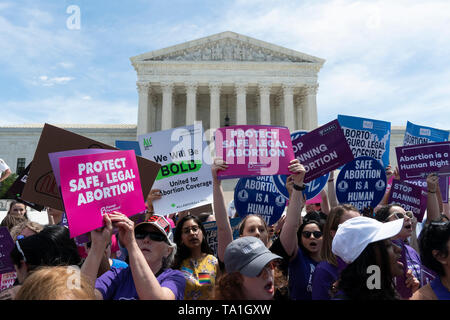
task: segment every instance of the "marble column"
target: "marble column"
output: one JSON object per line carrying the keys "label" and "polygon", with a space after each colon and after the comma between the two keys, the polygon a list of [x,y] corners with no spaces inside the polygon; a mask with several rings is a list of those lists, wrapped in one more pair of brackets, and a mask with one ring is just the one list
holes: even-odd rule
{"label": "marble column", "polygon": [[303,112],[303,125],[305,130],[312,130],[318,127],[318,123],[317,108],[316,101],[316,97],[318,86],[317,84],[315,85],[309,85],[305,87],[305,95],[306,93],[305,102],[305,106]]}
{"label": "marble column", "polygon": [[174,87],[173,83],[167,82],[163,82],[165,83],[161,83],[161,87],[163,94],[162,108],[162,112],[161,129],[164,130],[172,128],[172,123],[173,97],[173,91]]}
{"label": "marble column", "polygon": [[285,84],[281,87],[283,87],[283,97],[284,105],[283,112],[284,120],[284,126],[288,127],[291,132],[295,130],[295,124],[294,103],[293,96],[294,86],[291,84]]}
{"label": "marble column", "polygon": [[295,126],[296,126],[295,130],[302,130],[303,128],[303,111],[302,102],[304,98],[304,97],[300,95],[296,95],[295,98],[295,105],[294,107],[296,115],[296,119]]}
{"label": "marble column", "polygon": [[149,105],[150,83],[143,83],[137,82],[137,88],[139,96],[138,108],[137,131],[137,136],[144,134],[149,132]]}
{"label": "marble column", "polygon": [[196,114],[197,106],[196,99],[198,84],[193,82],[191,84],[191,82],[186,84],[186,125],[193,125],[197,117],[197,112]]}
{"label": "marble column", "polygon": [[271,85],[269,84],[259,84],[260,106],[260,124],[263,125],[270,125],[271,123],[270,108],[270,95]]}
{"label": "marble column", "polygon": [[237,83],[236,86],[236,120],[237,118],[236,124],[239,125],[243,125],[247,124],[247,112],[246,101],[247,85],[243,83]]}
{"label": "marble column", "polygon": [[220,99],[221,83],[211,83],[209,84],[210,94],[210,127],[211,131],[215,131],[215,129],[220,128]]}

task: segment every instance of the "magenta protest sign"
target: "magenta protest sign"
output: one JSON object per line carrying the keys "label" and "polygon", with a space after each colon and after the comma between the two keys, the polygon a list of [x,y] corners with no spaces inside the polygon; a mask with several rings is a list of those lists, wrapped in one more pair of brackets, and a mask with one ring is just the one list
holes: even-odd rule
{"label": "magenta protest sign", "polygon": [[228,166],[226,170],[222,170],[218,172],[218,179],[224,179],[265,175],[291,174],[288,169],[289,163],[295,158],[294,155],[289,131],[287,127],[260,125],[238,125],[216,129],[215,138],[216,156],[224,159]]}
{"label": "magenta protest sign", "polygon": [[98,154],[93,154],[60,158],[60,170],[61,192],[67,216],[71,238],[93,230],[103,225],[103,215],[116,210],[128,216],[132,216],[145,210],[145,204],[142,193],[135,153],[131,151],[115,151]]}
{"label": "magenta protest sign", "polygon": [[305,168],[306,172],[304,182],[307,183],[353,160],[354,157],[338,121],[334,120],[292,141],[293,148],[295,156]]}
{"label": "magenta protest sign", "polygon": [[436,173],[439,175],[450,175],[450,142],[446,142],[430,143],[426,144],[396,147],[397,160],[400,178],[403,180],[409,180],[425,178],[430,173]]}
{"label": "magenta protest sign", "polygon": [[419,186],[400,180],[394,179],[392,185],[390,194],[388,202],[398,204],[406,211],[412,211],[416,218],[418,222],[422,222],[424,214],[426,209],[427,203],[427,195],[426,190]]}

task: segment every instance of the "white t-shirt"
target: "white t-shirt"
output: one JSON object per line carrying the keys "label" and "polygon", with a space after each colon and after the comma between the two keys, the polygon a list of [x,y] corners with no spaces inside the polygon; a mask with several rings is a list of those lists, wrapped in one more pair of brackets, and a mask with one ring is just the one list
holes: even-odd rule
{"label": "white t-shirt", "polygon": [[8,169],[9,169],[9,167],[3,159],[0,159],[0,175],[5,171]]}

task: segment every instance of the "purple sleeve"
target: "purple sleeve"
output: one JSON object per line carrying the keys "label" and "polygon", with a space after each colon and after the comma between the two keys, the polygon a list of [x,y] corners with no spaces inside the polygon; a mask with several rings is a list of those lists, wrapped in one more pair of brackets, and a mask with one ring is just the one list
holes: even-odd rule
{"label": "purple sleeve", "polygon": [[184,300],[184,293],[185,289],[186,281],[182,273],[178,270],[168,269],[162,274],[158,278],[159,284],[160,282],[161,287],[165,287],[170,289],[174,294],[176,300]]}
{"label": "purple sleeve", "polygon": [[117,269],[113,268],[106,272],[98,278],[97,279],[95,283],[95,288],[100,291],[102,295],[104,300],[109,300],[113,299],[113,295],[116,289],[117,284],[118,282],[118,278]]}
{"label": "purple sleeve", "polygon": [[[330,292],[332,284],[337,280],[337,276],[335,275],[326,267],[325,262],[321,262],[317,266],[313,274],[312,285],[312,300],[330,300]],[[331,267],[333,266],[328,266]]]}

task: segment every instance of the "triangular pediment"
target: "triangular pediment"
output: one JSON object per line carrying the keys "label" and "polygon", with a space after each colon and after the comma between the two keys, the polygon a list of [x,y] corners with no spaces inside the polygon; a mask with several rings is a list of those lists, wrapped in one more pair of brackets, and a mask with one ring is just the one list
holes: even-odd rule
{"label": "triangular pediment", "polygon": [[147,61],[178,61],[197,62],[214,61],[218,62],[223,61],[260,62],[282,62],[323,64],[325,60],[296,51],[232,32],[228,31],[162,49],[150,52],[130,58],[133,63]]}

